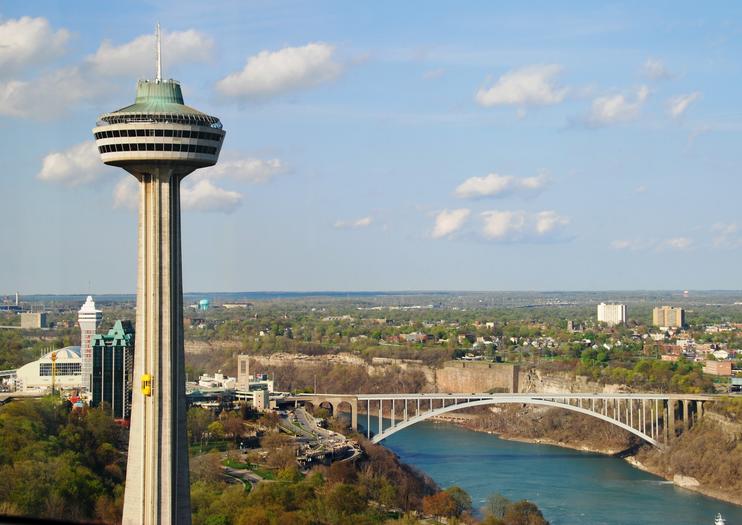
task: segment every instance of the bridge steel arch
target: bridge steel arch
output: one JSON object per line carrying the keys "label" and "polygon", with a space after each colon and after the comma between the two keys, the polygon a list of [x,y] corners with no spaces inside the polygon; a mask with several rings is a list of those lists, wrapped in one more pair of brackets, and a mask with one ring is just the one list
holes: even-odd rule
{"label": "bridge steel arch", "polygon": [[[500,394],[431,393],[427,394],[302,394],[285,396],[285,401],[317,403],[328,402],[336,413],[342,404],[349,404],[351,408],[351,425],[353,430],[357,429],[359,404],[366,409],[366,435],[372,442],[377,443],[405,428],[430,418],[461,409],[498,404],[529,404],[569,410],[602,420],[627,431],[656,447],[661,448],[676,436],[677,423],[682,422],[682,429],[688,429],[703,413],[703,402],[716,400],[718,395],[701,394],[617,393],[508,393]],[[371,438],[370,423],[372,418],[378,418],[379,432]],[[384,428],[384,409],[389,409],[391,425]],[[372,404],[378,409],[372,417]],[[411,402],[413,408],[410,415],[408,408]]]}
{"label": "bridge steel arch", "polygon": [[645,433],[611,417],[594,411],[577,406],[545,399],[534,398],[526,400],[522,398],[488,398],[445,406],[429,411],[423,412],[404,421],[397,423],[372,437],[372,443],[377,443],[408,427],[436,416],[462,409],[497,404],[532,404],[565,409],[580,413],[603,420],[621,428],[635,435],[656,447],[661,448],[663,445]]}

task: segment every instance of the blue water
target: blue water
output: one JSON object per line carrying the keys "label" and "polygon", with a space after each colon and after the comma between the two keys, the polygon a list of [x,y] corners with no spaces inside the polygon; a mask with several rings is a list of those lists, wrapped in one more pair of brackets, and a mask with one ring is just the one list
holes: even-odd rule
{"label": "blue water", "polygon": [[621,459],[557,447],[506,441],[492,435],[467,430],[453,425],[423,422],[399,432],[382,442],[405,462],[425,472],[443,487],[458,485],[471,495],[475,507],[481,507],[490,493],[499,492],[511,500],[527,499],[536,503],[552,525],[712,525],[717,512],[721,512],[729,525],[742,525],[742,507],[729,504],[679,488],[660,478],[636,469]]}

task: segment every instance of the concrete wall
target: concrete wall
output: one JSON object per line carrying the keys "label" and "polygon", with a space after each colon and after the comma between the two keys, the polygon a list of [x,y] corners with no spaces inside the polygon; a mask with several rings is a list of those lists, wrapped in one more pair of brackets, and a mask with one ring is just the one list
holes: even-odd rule
{"label": "concrete wall", "polygon": [[484,362],[449,361],[445,363],[443,367],[436,370],[436,387],[439,392],[468,393],[483,393],[495,389],[501,389],[507,392],[518,392],[518,379],[519,369],[518,365]]}

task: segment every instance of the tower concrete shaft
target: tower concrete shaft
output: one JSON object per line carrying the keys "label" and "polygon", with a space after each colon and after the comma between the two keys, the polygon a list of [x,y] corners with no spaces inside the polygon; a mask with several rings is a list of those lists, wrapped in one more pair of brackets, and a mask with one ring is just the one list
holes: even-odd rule
{"label": "tower concrete shaft", "polygon": [[106,164],[123,168],[138,179],[140,187],[138,242],[137,306],[132,407],[123,518],[123,523],[129,525],[191,524],[186,421],[180,220],[180,181],[194,170],[216,164],[225,134],[219,119],[185,105],[179,83],[173,80],[162,80],[159,76],[155,81],[139,80],[135,104],[101,115],[93,131],[101,158]]}
{"label": "tower concrete shaft", "polygon": [[180,230],[180,202],[179,189],[181,176],[165,166],[137,175],[140,185],[138,240],[137,331],[135,349],[134,378],[150,377],[150,395],[146,395],[146,386],[134,385],[123,524],[191,524],[190,496],[186,426],[185,379],[182,310],[182,276]]}

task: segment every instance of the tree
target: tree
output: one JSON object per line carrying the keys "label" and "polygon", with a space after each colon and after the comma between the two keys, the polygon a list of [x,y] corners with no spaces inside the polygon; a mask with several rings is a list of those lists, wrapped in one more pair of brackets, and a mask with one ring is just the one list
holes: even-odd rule
{"label": "tree", "polygon": [[451,496],[456,503],[457,511],[456,516],[460,515],[472,509],[472,502],[471,498],[468,493],[461,488],[457,486],[453,486],[448,488],[445,492]]}
{"label": "tree", "polygon": [[458,505],[455,499],[447,492],[437,492],[439,493],[424,497],[422,501],[423,509],[424,513],[432,516],[451,517],[457,516],[458,509]]}
{"label": "tree", "polygon": [[218,440],[224,438],[225,432],[224,428],[221,422],[217,420],[212,422],[208,425],[207,430],[211,437]]}
{"label": "tree", "polygon": [[550,525],[536,505],[526,500],[522,500],[511,504],[507,508],[502,521],[507,525]]}
{"label": "tree", "polygon": [[236,441],[241,436],[244,426],[244,422],[242,417],[240,414],[233,412],[229,412],[223,414],[220,420],[224,430],[227,436],[231,436]]}
{"label": "tree", "polygon": [[487,501],[483,510],[485,514],[500,519],[504,517],[507,507],[511,502],[500,493],[494,493],[488,497]]}
{"label": "tree", "polygon": [[214,483],[220,481],[222,476],[222,467],[219,453],[215,452],[208,453],[195,456],[190,459],[189,464],[192,481],[203,481],[209,483]]}
{"label": "tree", "polygon": [[345,522],[342,518],[355,514],[364,512],[367,507],[367,500],[363,496],[357,487],[343,483],[339,483],[332,486],[325,496],[324,501],[330,514],[341,518],[340,522]]}
{"label": "tree", "polygon": [[327,481],[331,483],[354,483],[358,478],[356,469],[352,463],[346,462],[334,462],[327,468],[326,477]]}
{"label": "tree", "polygon": [[201,441],[209,425],[214,419],[213,414],[209,411],[199,407],[192,407],[188,409],[187,418],[187,430],[193,443],[197,443]]}

